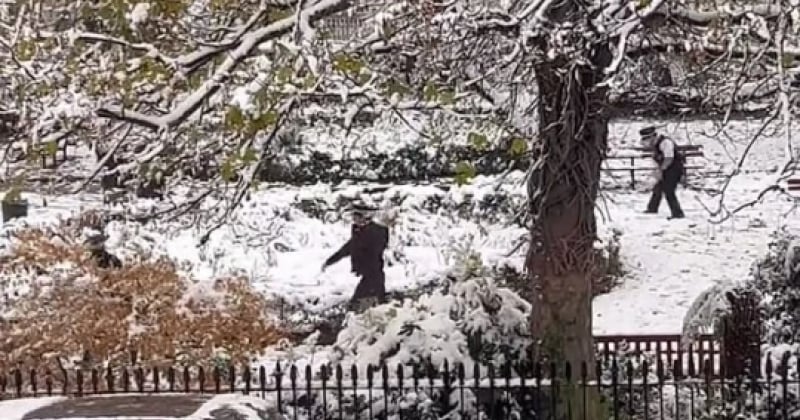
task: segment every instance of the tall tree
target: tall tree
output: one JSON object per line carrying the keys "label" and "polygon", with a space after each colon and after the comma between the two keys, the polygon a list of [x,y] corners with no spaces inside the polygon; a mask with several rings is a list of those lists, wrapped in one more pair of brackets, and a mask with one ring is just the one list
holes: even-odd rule
{"label": "tall tree", "polygon": [[[610,107],[625,89],[627,71],[639,57],[678,51],[690,56],[698,74],[714,87],[714,94],[700,102],[732,110],[746,101],[759,100],[788,126],[791,121],[788,80],[800,57],[800,10],[788,0],[737,9],[698,4],[673,1],[545,1],[416,0],[351,4],[343,0],[235,0],[134,2],[129,0],[95,3],[61,2],[19,1],[15,15],[7,13],[0,34],[3,68],[16,70],[2,76],[10,79],[33,141],[42,144],[57,130],[79,130],[94,141],[109,142],[108,153],[124,150],[129,161],[114,170],[168,173],[186,181],[193,162],[211,162],[211,185],[228,191],[229,205],[220,215],[220,224],[241,201],[263,163],[280,152],[273,143],[284,124],[306,124],[309,106],[349,128],[361,113],[394,114],[402,121],[412,114],[482,122],[472,137],[479,140],[489,133],[508,140],[514,151],[532,160],[529,183],[531,239],[527,265],[531,278],[535,309],[530,324],[541,356],[574,364],[593,361],[591,294],[593,244],[596,239],[595,208],[602,159],[606,153]],[[350,7],[367,22],[348,40],[332,38],[330,15]],[[66,96],[74,97],[75,110],[53,113],[46,104]],[[790,148],[780,176],[788,174],[796,153]]]}

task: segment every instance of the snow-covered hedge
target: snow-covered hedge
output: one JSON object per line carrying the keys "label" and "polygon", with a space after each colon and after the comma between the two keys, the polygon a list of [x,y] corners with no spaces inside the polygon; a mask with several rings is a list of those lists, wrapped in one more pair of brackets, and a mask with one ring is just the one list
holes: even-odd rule
{"label": "snow-covered hedge", "polygon": [[339,221],[347,214],[347,210],[356,197],[393,212],[408,209],[432,215],[441,214],[450,214],[460,219],[478,221],[482,223],[497,223],[522,225],[526,198],[522,188],[515,188],[522,173],[514,173],[515,177],[505,182],[499,182],[494,185],[487,183],[481,187],[459,190],[450,185],[440,184],[413,187],[370,185],[363,186],[360,190],[352,189],[348,192],[334,190],[324,198],[320,197],[296,199],[292,205],[310,217],[331,222]]}
{"label": "snow-covered hedge", "polygon": [[498,286],[488,270],[480,267],[479,271],[464,277],[449,277],[441,289],[413,300],[389,303],[369,310],[361,314],[349,314],[334,346],[334,363],[378,366],[384,364],[391,366],[431,363],[435,366],[441,366],[446,359],[451,362],[464,362],[468,372],[472,372],[474,361],[500,363],[524,359],[525,350],[531,343],[528,326],[530,304],[508,288]]}
{"label": "snow-covered hedge", "polygon": [[770,246],[770,253],[754,267],[752,284],[764,294],[764,305],[766,312],[766,321],[765,330],[767,343],[774,346],[783,344],[800,342],[800,237],[782,232],[776,234]]}
{"label": "snow-covered hedge", "polygon": [[390,182],[429,180],[445,177],[464,176],[477,173],[486,175],[502,173],[510,169],[526,169],[525,161],[519,159],[509,152],[510,145],[483,149],[467,145],[445,145],[435,148],[424,145],[410,145],[393,152],[374,151],[362,156],[351,158],[338,158],[322,151],[315,151],[306,157],[290,156],[269,162],[259,176],[264,181],[297,184],[313,184],[319,182],[337,183],[346,180],[360,180]]}
{"label": "snow-covered hedge", "polygon": [[[441,287],[413,299],[387,303],[358,314],[348,314],[334,345],[321,353],[327,354],[327,364],[333,373],[337,365],[344,367],[344,383],[351,383],[349,366],[356,365],[360,368],[359,378],[364,381],[366,365],[376,367],[387,366],[392,383],[397,380],[398,366],[402,369],[410,385],[415,371],[428,374],[430,368],[440,371],[447,359],[453,381],[457,363],[464,363],[466,377],[471,378],[475,364],[521,362],[531,341],[528,326],[531,305],[510,289],[498,285],[493,278],[493,270],[483,266],[476,255],[467,252],[461,253],[455,264],[457,268],[442,280]],[[446,414],[460,410],[460,391],[447,395],[442,390],[411,392],[392,391],[386,397],[389,404],[385,407],[379,372],[375,377],[375,388],[372,393],[359,392],[357,405],[351,392],[344,394],[340,402],[335,393],[327,393],[327,412],[335,412],[341,404],[345,406],[346,418],[365,418],[369,405],[378,418],[381,412],[391,417],[401,413],[404,419],[446,418]],[[474,411],[473,403],[484,398],[465,388],[464,405]],[[321,412],[323,399],[321,394],[315,393],[311,395],[315,413]],[[298,409],[303,411],[308,401],[304,395]],[[357,417],[353,409],[357,407],[360,413]]]}
{"label": "snow-covered hedge", "polygon": [[[731,301],[738,302],[737,296],[751,295],[760,298],[758,313],[763,324],[762,335],[760,378],[754,387],[750,377],[743,378],[742,385],[721,396],[717,393],[712,396],[711,409],[701,414],[700,419],[729,420],[771,418],[777,414],[781,416],[785,407],[789,418],[798,418],[800,414],[800,391],[792,384],[798,382],[797,356],[800,345],[800,250],[800,238],[783,230],[774,234],[767,255],[754,264],[751,277],[745,284],[714,287],[700,297],[687,315],[685,333],[691,337],[702,327],[719,327],[721,317],[734,315],[742,309],[731,304]],[[704,391],[699,389],[695,399],[705,399]],[[743,346],[747,343],[731,342],[726,346]],[[785,379],[790,385],[785,390],[782,384]],[[785,357],[790,354],[788,365]],[[736,324],[729,328],[738,328]],[[729,331],[726,336],[731,337]]]}

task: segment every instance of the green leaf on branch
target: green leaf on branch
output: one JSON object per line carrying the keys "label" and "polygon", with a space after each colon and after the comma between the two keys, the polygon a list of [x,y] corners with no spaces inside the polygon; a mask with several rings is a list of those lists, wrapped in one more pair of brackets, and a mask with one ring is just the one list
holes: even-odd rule
{"label": "green leaf on branch", "polygon": [[266,129],[271,127],[278,123],[278,113],[272,110],[269,110],[255,118],[246,122],[246,133],[251,136],[255,135]]}
{"label": "green leaf on branch", "polygon": [[256,150],[251,147],[250,147],[246,149],[245,149],[242,154],[240,158],[241,162],[245,165],[248,165],[257,161],[258,159],[258,155]]}
{"label": "green leaf on branch", "polygon": [[293,74],[293,70],[289,66],[285,66],[278,69],[276,73],[276,80],[282,84],[289,83],[292,79]]}
{"label": "green leaf on branch", "polygon": [[509,149],[509,153],[512,157],[517,158],[522,157],[528,150],[528,144],[524,139],[520,138],[514,138],[511,142]]}
{"label": "green leaf on branch", "polygon": [[438,91],[436,87],[433,83],[429,81],[426,84],[423,91],[423,97],[425,101],[432,102],[436,101],[438,95]]}
{"label": "green leaf on branch", "polygon": [[390,97],[395,94],[397,94],[401,97],[408,95],[411,91],[409,87],[402,83],[394,79],[391,79],[385,82],[384,81],[382,88],[386,97]]}
{"label": "green leaf on branch", "polygon": [[514,138],[511,142],[508,152],[514,158],[518,158],[523,156],[528,150],[528,144],[524,139],[520,138]]}
{"label": "green leaf on branch", "polygon": [[462,161],[457,164],[455,168],[455,175],[454,180],[457,185],[464,185],[469,183],[477,174],[476,168],[470,163],[465,161]]}
{"label": "green leaf on branch", "polygon": [[286,8],[277,8],[277,7],[269,10],[267,14],[269,22],[273,22],[278,21],[289,17],[293,15],[293,10]]}
{"label": "green leaf on branch", "polygon": [[245,117],[241,109],[237,106],[231,106],[228,110],[225,115],[224,122],[224,126],[229,130],[235,131],[239,131],[243,129],[245,125]]}
{"label": "green leaf on branch", "polygon": [[[188,2],[184,0],[155,0],[153,6],[155,14],[171,19],[179,19],[184,13],[188,6]],[[230,3],[227,7],[231,7]]]}
{"label": "green leaf on branch", "polygon": [[253,99],[259,110],[260,109],[267,109],[272,107],[279,99],[279,94],[273,91],[270,91],[267,87],[263,87],[254,94]]}
{"label": "green leaf on branch", "polygon": [[372,76],[367,72],[363,72],[358,75],[358,76],[357,80],[359,85],[363,86],[364,85],[368,83],[372,78]]}
{"label": "green leaf on branch", "polygon": [[334,69],[338,71],[354,77],[358,76],[360,74],[363,67],[363,63],[356,58],[346,54],[340,53],[335,56],[333,64]]}
{"label": "green leaf on branch", "polygon": [[211,0],[209,5],[213,11],[221,11],[233,7],[239,7],[238,1],[222,0]]}
{"label": "green leaf on branch", "polygon": [[27,61],[31,59],[36,54],[37,48],[35,40],[29,40],[27,39],[18,41],[15,47],[15,54],[17,59],[21,61]]}
{"label": "green leaf on branch", "polygon": [[438,98],[439,102],[443,105],[451,105],[455,103],[455,91],[448,89],[443,89],[438,92]]}
{"label": "green leaf on branch", "polygon": [[49,157],[55,157],[58,151],[58,145],[57,141],[53,140],[54,141],[49,141],[44,145],[44,149],[43,150],[45,155]]}
{"label": "green leaf on branch", "polygon": [[235,155],[225,159],[220,168],[220,175],[222,179],[226,182],[231,182],[235,180],[236,174],[236,169],[234,159],[235,161]]}
{"label": "green leaf on branch", "polygon": [[303,80],[303,87],[306,89],[310,89],[314,87],[317,81],[316,77],[312,74],[308,74]]}
{"label": "green leaf on branch", "polygon": [[273,126],[278,123],[279,117],[277,111],[273,110],[271,110],[263,114],[262,114],[260,118],[264,120],[268,126]]}
{"label": "green leaf on branch", "polygon": [[481,151],[485,150],[488,146],[488,140],[486,136],[480,133],[474,132],[469,132],[467,139],[470,145],[476,149],[476,150]]}
{"label": "green leaf on branch", "polygon": [[201,74],[197,73],[192,75],[187,79],[187,83],[190,89],[196,89],[200,87],[204,81],[204,80]]}

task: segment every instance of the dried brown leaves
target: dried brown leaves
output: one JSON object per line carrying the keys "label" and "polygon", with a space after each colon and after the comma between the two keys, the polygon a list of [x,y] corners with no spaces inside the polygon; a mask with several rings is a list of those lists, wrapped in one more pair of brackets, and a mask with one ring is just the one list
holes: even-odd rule
{"label": "dried brown leaves", "polygon": [[12,303],[17,323],[0,324],[0,366],[15,363],[40,364],[82,356],[86,363],[108,361],[117,362],[130,360],[132,352],[136,352],[138,360],[150,363],[189,363],[208,360],[221,353],[235,361],[243,361],[282,338],[284,334],[266,320],[267,303],[262,296],[253,291],[245,279],[221,279],[212,285],[192,282],[180,276],[170,261],[162,260],[133,264],[118,270],[103,270],[96,265],[82,246],[66,238],[75,236],[66,225],[54,230],[30,230],[19,233],[13,255],[0,263],[0,286],[23,272],[29,282],[30,292]]}

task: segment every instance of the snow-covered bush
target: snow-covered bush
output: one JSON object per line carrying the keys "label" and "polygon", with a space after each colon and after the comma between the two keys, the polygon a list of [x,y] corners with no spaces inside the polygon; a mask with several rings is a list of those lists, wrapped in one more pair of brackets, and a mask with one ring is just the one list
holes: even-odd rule
{"label": "snow-covered bush", "polygon": [[622,231],[613,227],[610,232],[610,236],[602,244],[602,246],[595,248],[596,273],[593,288],[594,295],[597,295],[609,292],[613,287],[617,285],[626,273],[623,260],[621,241]]}
{"label": "snow-covered bush", "polygon": [[[451,380],[455,380],[457,364],[463,363],[466,378],[471,378],[476,364],[493,363],[500,367],[507,362],[516,363],[522,362],[531,343],[528,327],[531,305],[510,289],[499,286],[493,278],[491,270],[479,264],[479,259],[472,253],[464,253],[449,276],[442,280],[438,288],[415,298],[392,302],[369,309],[360,314],[348,313],[343,327],[329,353],[329,366],[343,366],[345,383],[350,383],[349,366],[356,365],[361,369],[360,378],[364,379],[366,366],[370,365],[376,368],[386,366],[391,380],[396,382],[398,369],[403,369],[408,385],[412,383],[415,374],[427,377],[432,368],[437,378],[444,380],[442,368],[447,360]],[[454,389],[450,396],[443,390],[425,390],[417,392],[393,392],[386,397],[389,401],[388,415],[396,415],[400,409],[404,419],[435,419],[459,408],[460,396]],[[352,395],[346,395],[339,402],[334,394],[327,394],[329,409],[336,409],[340,403],[347,407],[345,411],[352,417],[355,406]],[[375,413],[384,412],[382,390],[377,384],[381,384],[380,371],[375,377],[376,388],[372,396],[372,408]],[[474,411],[473,404],[483,397],[465,389],[464,405]],[[368,405],[366,392],[360,392],[357,407],[365,411]],[[322,395],[314,395],[315,410],[319,411]]]}
{"label": "snow-covered bush", "polygon": [[524,161],[514,158],[508,153],[510,146],[506,144],[486,149],[460,145],[445,144],[435,149],[423,144],[406,146],[396,151],[372,151],[364,156],[340,158],[331,153],[316,150],[308,156],[292,157],[293,163],[286,159],[281,163],[271,163],[261,173],[262,180],[269,182],[284,182],[294,184],[313,184],[319,182],[339,183],[348,180],[395,182],[415,180],[419,181],[458,176],[460,172],[459,162],[469,162],[476,173],[488,175],[502,173],[510,169],[524,170],[526,166]]}
{"label": "snow-covered bush", "polygon": [[[392,303],[373,308],[361,314],[349,314],[334,346],[337,356],[333,362],[347,365],[352,363],[393,366],[430,363],[440,367],[445,360],[465,363],[468,372],[472,372],[473,362],[493,362],[497,364],[521,360],[531,342],[528,330],[529,303],[509,289],[501,287],[489,276],[476,276],[467,278],[451,278],[444,288],[416,299]],[[480,343],[476,341],[477,336],[481,338]]]}
{"label": "snow-covered bush", "polygon": [[777,233],[770,245],[770,253],[756,265],[753,271],[753,286],[763,293],[763,304],[766,311],[765,330],[767,343],[774,345],[800,342],[800,251],[800,238],[786,233]]}
{"label": "snow-covered bush", "polygon": [[[699,418],[711,420],[734,420],[756,418],[771,418],[776,413],[781,414],[785,407],[789,418],[797,418],[800,413],[800,396],[796,387],[790,385],[784,390],[783,381],[787,380],[789,384],[796,383],[798,376],[796,357],[800,340],[800,257],[800,242],[797,237],[783,230],[774,234],[767,255],[754,265],[751,277],[747,283],[733,288],[721,286],[713,288],[700,297],[687,316],[687,333],[704,324],[719,324],[720,315],[728,317],[749,309],[742,307],[742,297],[759,300],[757,311],[743,318],[758,317],[762,341],[760,375],[757,384],[753,384],[750,377],[741,378],[741,386],[734,388],[730,387],[724,397],[718,393],[712,396],[711,409]],[[747,337],[741,337],[726,330],[724,346],[748,347]],[[728,324],[740,324],[748,319],[732,319]],[[695,398],[705,398],[702,388]],[[728,329],[736,329],[741,325],[729,325]],[[788,355],[792,355],[789,364],[785,358]],[[726,349],[727,355],[732,349]]]}
{"label": "snow-covered bush", "polygon": [[[789,386],[784,394],[781,383],[785,374],[790,383],[799,380],[796,360],[786,366],[784,359],[785,354],[796,355],[800,338],[800,271],[800,238],[785,231],[780,231],[774,234],[767,255],[754,266],[750,285],[761,293],[761,302],[763,322],[762,333],[763,345],[761,351],[762,357],[761,366],[762,380],[771,379],[773,388],[769,393],[764,389],[759,389],[755,407],[747,407],[760,418],[767,417],[769,408],[786,406],[791,418],[795,418],[800,412],[800,396],[796,387]],[[767,368],[768,359],[772,366],[771,373]]]}
{"label": "snow-covered bush", "polygon": [[683,323],[682,342],[685,345],[692,343],[703,333],[710,330],[716,333],[720,331],[719,323],[724,316],[729,313],[730,307],[730,301],[725,295],[734,291],[734,286],[729,283],[717,283],[702,292],[695,300],[685,315]]}

